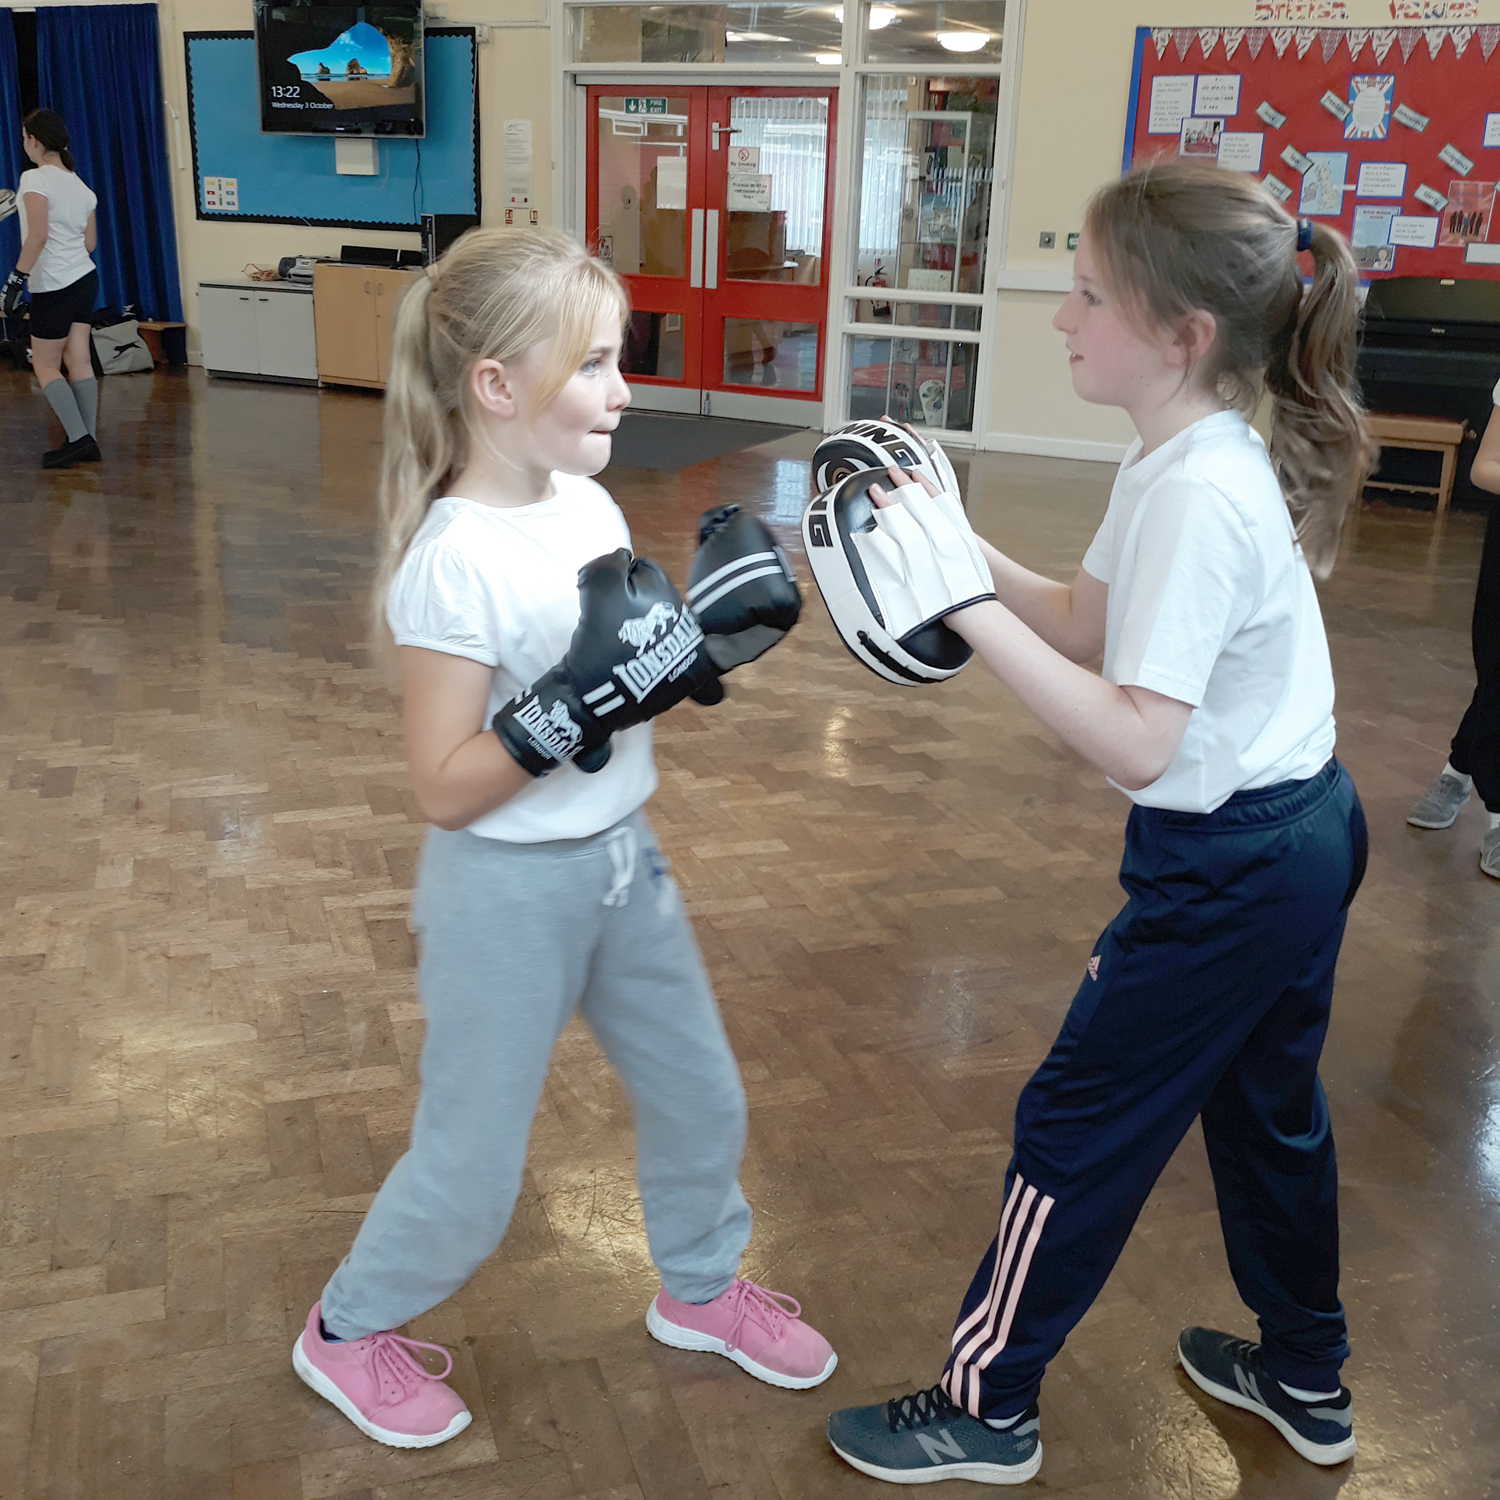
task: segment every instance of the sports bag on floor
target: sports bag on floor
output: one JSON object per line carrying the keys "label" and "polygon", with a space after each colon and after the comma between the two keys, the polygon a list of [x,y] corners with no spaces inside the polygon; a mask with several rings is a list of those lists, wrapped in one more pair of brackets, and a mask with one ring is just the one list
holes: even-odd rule
{"label": "sports bag on floor", "polygon": [[92,339],[103,373],[109,375],[153,370],[154,364],[151,353],[140,336],[136,319],[127,319],[105,327],[97,327],[92,330]]}

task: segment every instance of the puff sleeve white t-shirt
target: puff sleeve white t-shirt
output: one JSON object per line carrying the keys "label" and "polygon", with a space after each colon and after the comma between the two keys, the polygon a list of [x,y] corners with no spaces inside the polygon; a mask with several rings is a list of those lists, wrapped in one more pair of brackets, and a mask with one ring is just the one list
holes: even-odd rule
{"label": "puff sleeve white t-shirt", "polygon": [[47,236],[41,252],[27,279],[32,293],[63,290],[96,269],[84,243],[88,217],[96,209],[97,197],[77,175],[59,166],[47,165],[22,173],[17,191],[18,216],[23,243],[28,232],[26,194],[38,194],[47,200]]}
{"label": "puff sleeve white t-shirt", "polygon": [[[557,663],[568,646],[581,614],[576,575],[585,563],[631,543],[626,519],[605,490],[591,479],[554,472],[551,498],[525,507],[496,508],[456,496],[435,500],[408,548],[387,596],[386,615],[397,644],[465,657],[495,670],[484,721],[488,724],[500,707]],[[510,842],[531,843],[588,837],[606,830],[640,807],[657,788],[650,723],[613,734],[611,759],[602,771],[587,775],[569,763],[530,784],[504,804],[468,825],[468,833]]]}
{"label": "puff sleeve white t-shirt", "polygon": [[1163,776],[1143,789],[1125,791],[1136,804],[1199,813],[1211,812],[1237,791],[1308,778],[1320,772],[1335,749],[1334,688],[1327,643],[1314,584],[1263,441],[1235,411],[1203,418],[1142,459],[1138,438],[1121,465],[1104,520],[1082,562],[1085,571],[1108,586],[1103,676],[1121,686],[1140,686],[1193,706],[1182,744]]}

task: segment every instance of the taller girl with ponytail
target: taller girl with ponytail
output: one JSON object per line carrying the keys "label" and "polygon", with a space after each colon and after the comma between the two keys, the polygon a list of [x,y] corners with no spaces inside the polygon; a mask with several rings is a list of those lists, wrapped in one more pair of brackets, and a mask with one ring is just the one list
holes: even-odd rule
{"label": "taller girl with ponytail", "polygon": [[[999,1227],[957,1316],[946,1366],[935,1386],[892,1403],[836,1413],[828,1427],[835,1450],[867,1472],[911,1482],[950,1462],[962,1477],[1019,1483],[1041,1462],[1037,1397],[1045,1367],[1102,1286],[1154,1182],[1196,1116],[1201,1118],[1231,1271],[1260,1328],[1258,1343],[1195,1326],[1181,1332],[1175,1357],[1203,1390],[1266,1418],[1304,1459],[1331,1466],[1355,1452],[1351,1396],[1339,1381],[1348,1346],[1338,1287],[1337,1182],[1332,1130],[1317,1073],[1347,909],[1363,877],[1365,821],[1351,779],[1334,758],[1333,678],[1313,577],[1332,570],[1344,516],[1371,459],[1361,411],[1351,385],[1358,286],[1348,246],[1334,230],[1290,217],[1249,177],[1177,163],[1140,170],[1101,190],[1088,206],[1075,262],[1075,285],[1056,317],[1079,396],[1125,409],[1136,429],[1098,533],[1068,585],[1034,574],[981,541],[997,596],[944,619],[1063,742],[1103,771],[1132,802],[1120,879],[1129,900],[1080,964],[1084,976],[1052,1051],[1020,1094]],[[1271,399],[1270,450],[1247,423],[1265,392]],[[1102,654],[1102,676],[1081,666]]]}

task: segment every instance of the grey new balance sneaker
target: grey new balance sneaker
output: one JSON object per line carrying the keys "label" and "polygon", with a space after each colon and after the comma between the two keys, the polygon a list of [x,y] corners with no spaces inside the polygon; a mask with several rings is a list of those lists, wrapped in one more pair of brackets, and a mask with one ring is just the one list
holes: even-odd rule
{"label": "grey new balance sneaker", "polygon": [[1443,772],[1433,781],[1407,815],[1407,824],[1424,829],[1445,829],[1453,824],[1460,810],[1469,798],[1471,785],[1447,772]]}
{"label": "grey new balance sneaker", "polygon": [[1324,1467],[1340,1464],[1355,1455],[1356,1441],[1352,1432],[1352,1398],[1347,1388],[1340,1386],[1337,1396],[1305,1403],[1287,1394],[1262,1365],[1260,1346],[1227,1334],[1192,1326],[1181,1332],[1177,1351],[1186,1374],[1204,1391],[1222,1401],[1263,1417],[1275,1427],[1299,1455]]}
{"label": "grey new balance sneaker", "polygon": [[1500,826],[1488,830],[1482,844],[1479,865],[1481,872],[1500,881]]}
{"label": "grey new balance sneaker", "polygon": [[1036,1476],[1042,1459],[1038,1410],[1035,1403],[1008,1428],[997,1429],[960,1411],[937,1386],[930,1389],[877,1405],[841,1410],[829,1416],[826,1433],[835,1451],[860,1472],[894,1483],[914,1484],[962,1478],[993,1485],[1020,1484]]}

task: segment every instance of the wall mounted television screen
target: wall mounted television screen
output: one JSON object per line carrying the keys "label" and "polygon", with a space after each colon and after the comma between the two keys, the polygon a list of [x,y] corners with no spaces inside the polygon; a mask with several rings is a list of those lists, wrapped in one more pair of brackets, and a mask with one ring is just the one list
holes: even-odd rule
{"label": "wall mounted television screen", "polygon": [[365,4],[320,3],[316,0],[253,0],[263,134],[339,134],[413,137],[425,135],[422,0],[372,0]]}

